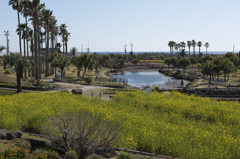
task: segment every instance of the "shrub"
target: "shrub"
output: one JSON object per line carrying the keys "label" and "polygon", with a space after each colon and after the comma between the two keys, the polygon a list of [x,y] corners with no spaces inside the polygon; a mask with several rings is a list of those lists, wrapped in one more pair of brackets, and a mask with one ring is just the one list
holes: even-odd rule
{"label": "shrub", "polygon": [[178,79],[183,79],[183,76],[181,74],[177,74],[175,78]]}
{"label": "shrub", "polygon": [[90,154],[94,152],[97,148],[102,147],[110,147],[114,143],[117,138],[121,128],[121,125],[118,123],[110,121],[106,121],[101,118],[101,116],[91,114],[91,113],[80,111],[67,111],[63,114],[57,115],[53,117],[48,116],[48,124],[43,128],[43,132],[50,136],[52,141],[52,146],[58,150],[65,151],[76,150],[79,155],[79,159],[84,159]]}
{"label": "shrub", "polygon": [[48,158],[50,158],[61,159],[61,158],[58,154],[58,152],[50,149],[46,150],[48,149],[38,148],[32,152],[33,157],[34,156],[38,155],[45,154],[46,157],[46,154]]}
{"label": "shrub", "polygon": [[95,154],[93,154],[88,157],[86,158],[89,159],[102,159],[104,158],[100,156]]}
{"label": "shrub", "polygon": [[153,91],[159,92],[160,91],[160,87],[158,86],[154,86],[156,87],[152,88],[152,92]]}
{"label": "shrub", "polygon": [[137,61],[136,59],[132,61],[133,64],[137,64],[138,60]]}
{"label": "shrub", "polygon": [[3,73],[7,74],[11,74],[12,73],[8,70],[4,70],[6,71]]}
{"label": "shrub", "polygon": [[65,156],[66,156],[66,159],[78,159],[78,156],[76,152],[77,151],[71,150],[67,152]]}
{"label": "shrub", "polygon": [[120,154],[117,159],[133,159],[133,156],[131,154],[123,152],[120,152]]}
{"label": "shrub", "polygon": [[85,81],[88,85],[89,84],[92,82],[92,78],[91,77],[87,77],[86,79],[85,77]]}

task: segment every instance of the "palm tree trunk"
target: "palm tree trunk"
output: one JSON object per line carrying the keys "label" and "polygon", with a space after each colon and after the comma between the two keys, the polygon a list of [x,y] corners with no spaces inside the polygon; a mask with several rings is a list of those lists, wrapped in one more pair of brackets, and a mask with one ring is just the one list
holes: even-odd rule
{"label": "palm tree trunk", "polygon": [[[33,38],[31,36],[31,47],[32,57],[32,61],[36,62],[35,61],[35,56],[33,48]],[[32,69],[32,76],[35,76],[35,72],[34,74],[35,71],[35,67],[34,69],[35,65]],[[30,74],[30,73],[29,72],[29,74]]]}
{"label": "palm tree trunk", "polygon": [[[21,32],[19,32],[19,39],[20,53],[20,58],[22,56],[22,52],[21,41]],[[18,24],[20,27],[20,22],[19,11],[17,11],[18,17]],[[18,5],[18,4],[17,3],[17,5]]]}
{"label": "palm tree trunk", "polygon": [[[25,42],[26,38],[25,40],[25,34],[24,36],[24,59],[26,59],[26,49],[25,44],[26,46]],[[27,78],[26,70],[26,66],[24,66],[24,77]]]}
{"label": "palm tree trunk", "polygon": [[66,56],[68,52],[67,45],[67,41],[65,42],[66,44]]}
{"label": "palm tree trunk", "polygon": [[22,92],[21,79],[22,73],[18,74],[17,75],[17,93],[18,93]]}
{"label": "palm tree trunk", "polygon": [[37,19],[35,19],[34,22],[34,38],[35,52],[35,66],[36,64],[35,68],[36,70],[34,74],[35,74],[35,79],[39,79],[38,74],[39,76],[38,71],[39,71],[38,68],[38,53],[37,55],[38,51],[38,39],[37,41],[38,37],[37,39],[38,34]]}
{"label": "palm tree trunk", "polygon": [[[47,25],[47,36],[46,49],[46,59],[50,58],[49,57],[49,22]],[[46,65],[46,72],[45,77],[49,76],[49,63],[47,60]]]}
{"label": "palm tree trunk", "polygon": [[190,46],[189,48],[189,59],[190,57]]}
{"label": "palm tree trunk", "polygon": [[64,54],[64,34],[63,36],[63,56]]}
{"label": "palm tree trunk", "polygon": [[83,79],[87,68],[85,66],[84,72],[82,77]]}
{"label": "palm tree trunk", "polygon": [[41,55],[41,45],[40,47],[41,40],[40,42],[41,38],[40,40],[40,34],[41,28],[38,22],[38,29],[39,27],[38,32],[38,46],[39,56],[38,54],[39,58],[38,60],[39,64],[39,79],[41,79],[41,74],[42,70],[41,65],[42,60]]}
{"label": "palm tree trunk", "polygon": [[[42,73],[44,73],[44,56],[42,59]],[[42,56],[43,54],[43,42],[41,45],[42,50],[41,51]]]}
{"label": "palm tree trunk", "polygon": [[199,56],[200,54],[200,46],[199,48]]}

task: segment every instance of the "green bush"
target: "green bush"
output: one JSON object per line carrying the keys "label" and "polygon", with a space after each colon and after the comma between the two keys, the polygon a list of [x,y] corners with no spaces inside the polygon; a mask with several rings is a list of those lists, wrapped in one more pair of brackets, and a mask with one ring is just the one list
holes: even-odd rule
{"label": "green bush", "polygon": [[66,159],[78,159],[78,157],[77,153],[73,150],[69,151],[68,151],[65,156],[66,156]]}
{"label": "green bush", "polygon": [[88,157],[85,159],[102,159],[104,158],[100,156],[95,154],[93,154]]}
{"label": "green bush", "polygon": [[175,78],[178,79],[183,79],[183,75],[179,74],[177,74]]}
{"label": "green bush", "polygon": [[89,84],[92,82],[92,78],[91,77],[87,77],[86,79],[85,77],[85,81],[88,85]]}
{"label": "green bush", "polygon": [[133,159],[133,156],[131,154],[123,152],[120,152],[120,155],[116,158],[119,159]]}

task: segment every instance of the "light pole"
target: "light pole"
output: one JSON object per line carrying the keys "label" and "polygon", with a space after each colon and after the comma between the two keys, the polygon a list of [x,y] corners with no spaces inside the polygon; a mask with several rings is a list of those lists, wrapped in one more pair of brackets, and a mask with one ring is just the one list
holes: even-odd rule
{"label": "light pole", "polygon": [[131,53],[133,50],[133,44],[131,43],[130,42],[131,46]]}
{"label": "light pole", "polygon": [[9,32],[8,30],[3,32],[5,32],[5,33],[7,44],[7,55],[9,55],[9,42],[10,40],[8,38],[9,35],[10,37]]}

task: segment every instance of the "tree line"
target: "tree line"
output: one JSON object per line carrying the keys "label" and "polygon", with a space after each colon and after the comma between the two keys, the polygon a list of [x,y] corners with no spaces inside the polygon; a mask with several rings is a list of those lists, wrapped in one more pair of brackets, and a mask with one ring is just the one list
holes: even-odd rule
{"label": "tree line", "polygon": [[[17,11],[18,21],[18,26],[16,31],[19,36],[19,56],[21,57],[23,56],[22,49],[22,42],[23,40],[24,59],[29,59],[29,50],[32,54],[32,60],[35,64],[32,70],[32,76],[35,76],[35,79],[41,79],[41,73],[45,73],[45,77],[46,77],[53,73],[53,69],[50,67],[50,63],[46,60],[45,61],[42,55],[42,50],[44,41],[46,44],[46,54],[45,59],[50,59],[50,51],[52,55],[57,49],[60,50],[60,47],[63,46],[63,54],[67,54],[67,45],[70,35],[70,34],[67,30],[66,24],[62,24],[59,26],[57,26],[57,21],[55,16],[53,16],[53,11],[45,8],[45,4],[40,2],[40,0],[9,0],[9,4],[13,9]],[[55,43],[54,40],[58,35],[62,37],[63,44]],[[20,24],[20,14],[25,18],[25,22]],[[27,73],[25,65],[24,68],[24,78],[27,78]],[[44,62],[46,63],[46,71],[44,71]],[[50,41],[52,46],[51,50],[49,47]],[[32,25],[33,29],[30,26],[28,22]],[[30,71],[28,75],[30,78]]]}
{"label": "tree line", "polygon": [[239,68],[240,70],[240,58],[233,53],[232,52],[228,52],[223,56],[214,57],[209,55],[205,56],[198,56],[187,58],[185,58],[181,56],[169,58],[164,61],[164,63],[168,65],[168,70],[170,65],[171,65],[175,68],[182,68],[185,74],[185,72],[186,68],[191,65],[195,65],[200,69],[202,74],[210,77],[210,81],[215,79],[219,80],[220,75],[223,74],[224,76],[224,82],[228,82],[230,73],[236,73]]}
{"label": "tree line", "polygon": [[[185,49],[186,45],[189,49],[189,59],[190,57],[190,50],[192,46],[193,50],[193,55],[195,55],[195,47],[198,46],[199,48],[199,53],[200,55],[200,51],[202,46],[203,45],[201,41],[197,42],[194,40],[190,41],[187,41],[187,43],[183,42],[178,43],[174,41],[170,41],[169,40],[168,45],[170,48],[170,57],[172,58],[174,53],[174,49],[176,53],[179,50],[180,51],[184,49]],[[207,41],[204,45],[205,48],[206,46],[206,56],[207,54],[207,50],[210,45]]]}

